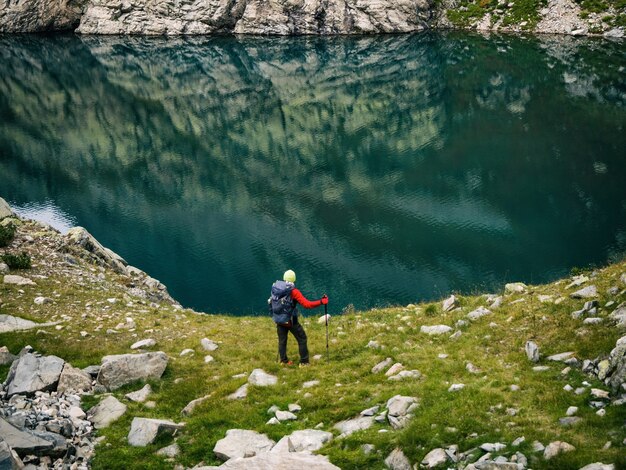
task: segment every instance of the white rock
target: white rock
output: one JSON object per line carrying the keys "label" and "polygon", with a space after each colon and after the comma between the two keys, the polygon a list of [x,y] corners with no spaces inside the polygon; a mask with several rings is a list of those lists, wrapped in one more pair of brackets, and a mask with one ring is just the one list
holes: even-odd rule
{"label": "white rock", "polygon": [[219,345],[213,341],[207,338],[203,338],[201,341],[201,346],[207,351],[214,351],[218,349]]}
{"label": "white rock", "polygon": [[302,409],[302,407],[298,404],[289,404],[288,406],[288,410],[293,413],[297,413],[301,411]]}
{"label": "white rock", "polygon": [[179,444],[174,443],[170,445],[162,448],[157,451],[156,454],[167,458],[173,458],[177,457],[180,453],[180,449],[178,445]]}
{"label": "white rock", "polygon": [[405,368],[404,367],[401,363],[395,363],[394,365],[389,368],[385,374],[388,377],[396,374]]}
{"label": "white rock", "polygon": [[444,465],[448,460],[447,454],[443,448],[437,448],[432,450],[425,456],[421,462],[421,466],[428,468],[435,468],[439,466]]}
{"label": "white rock", "polygon": [[577,298],[575,299],[586,298],[591,298],[596,297],[598,296],[597,289],[595,285],[591,285],[577,291],[571,294],[570,295],[571,298]]}
{"label": "white rock", "polygon": [[465,386],[465,384],[459,383],[454,383],[456,384],[452,384],[448,389],[448,392],[454,392],[462,390]]}
{"label": "white rock", "polygon": [[448,333],[453,330],[452,329],[452,328],[446,325],[436,325],[430,326],[422,325],[420,329],[421,333],[427,334],[430,335],[439,335]]}
{"label": "white rock", "polygon": [[314,452],[322,448],[327,443],[331,441],[333,437],[332,433],[314,429],[297,430],[291,434],[280,439],[276,445],[271,450],[272,453],[288,452]]}
{"label": "white rock", "polygon": [[523,293],[526,291],[527,287],[528,286],[521,282],[515,282],[513,283],[507,283],[505,286],[505,292],[509,294],[519,293]]}
{"label": "white rock", "polygon": [[274,386],[277,382],[277,377],[267,373],[261,369],[254,369],[248,378],[248,383],[254,386],[264,387],[267,386]]}
{"label": "white rock", "polygon": [[226,432],[226,436],[217,442],[213,450],[217,458],[224,461],[235,458],[258,455],[262,453],[269,452],[275,444],[274,440],[269,439],[266,435],[258,433],[254,431],[238,429],[231,429]]}
{"label": "white rock", "polygon": [[206,364],[210,363],[214,361],[214,358],[210,355],[206,355],[204,358],[204,363]]}
{"label": "white rock", "polygon": [[389,357],[375,365],[371,370],[371,372],[375,374],[381,372],[385,369],[390,366],[392,362],[392,358]]}
{"label": "white rock", "polygon": [[569,452],[575,450],[575,447],[566,442],[558,441],[554,441],[547,446],[544,451],[544,459],[549,460],[561,453]]}
{"label": "white rock", "polygon": [[152,443],[160,434],[173,434],[184,427],[184,424],[178,424],[168,420],[141,418],[135,417],[131,424],[131,428],[127,439],[130,446],[143,447]]}
{"label": "white rock", "polygon": [[151,393],[152,393],[152,389],[150,385],[146,384],[140,389],[136,391],[128,393],[124,396],[129,400],[135,402],[142,403],[146,401]]}
{"label": "white rock", "polygon": [[180,356],[182,357],[195,354],[194,353],[194,350],[188,348],[181,351]]}
{"label": "white rock", "polygon": [[35,297],[34,302],[37,305],[41,305],[48,304],[52,303],[52,299],[46,297],[38,296],[39,297]]}
{"label": "white rock", "polygon": [[237,400],[246,398],[247,396],[249,384],[247,383],[239,387],[236,391],[231,394],[227,396],[227,399],[232,400]]}
{"label": "white rock", "polygon": [[342,421],[334,425],[334,428],[340,431],[341,434],[340,437],[345,437],[350,435],[355,432],[367,429],[371,427],[374,423],[374,418],[370,416],[365,416],[352,419]]}
{"label": "white rock", "polygon": [[506,444],[495,442],[497,443],[485,443],[480,446],[480,449],[484,450],[486,452],[498,452],[506,448]]}
{"label": "white rock", "polygon": [[5,275],[3,280],[4,284],[8,284],[22,286],[31,286],[36,285],[36,283],[30,279],[21,276],[15,275]]}
{"label": "white rock", "polygon": [[140,354],[130,354],[106,356],[102,358],[102,365],[99,372],[97,382],[111,390],[116,389],[126,384],[139,380],[159,379],[165,370],[168,362],[168,357],[163,351]]}
{"label": "white rock", "polygon": [[615,470],[615,468],[614,464],[604,464],[600,462],[596,462],[596,463],[589,464],[579,469],[580,470]]}
{"label": "white rock", "polygon": [[491,311],[482,306],[480,306],[475,310],[469,313],[468,312],[467,318],[473,321],[477,320],[482,317],[491,314]]}
{"label": "white rock", "polygon": [[130,349],[137,349],[148,348],[152,347],[156,345],[156,340],[150,338],[148,339],[141,340],[136,342],[130,346]]}
{"label": "white rock", "polygon": [[388,380],[393,381],[397,381],[407,379],[418,379],[421,377],[421,373],[417,370],[403,370],[398,373],[398,374],[388,377]]}
{"label": "white rock", "polygon": [[565,353],[561,353],[553,355],[547,357],[547,360],[551,361],[560,362],[564,362],[573,357],[574,357],[574,352],[563,352]]}
{"label": "white rock", "polygon": [[578,407],[574,406],[570,406],[566,411],[566,416],[574,416],[578,411]]}
{"label": "white rock", "polygon": [[458,307],[459,303],[457,299],[454,295],[451,295],[451,296],[443,301],[442,306],[443,311],[446,312],[450,311]]}
{"label": "white rock", "polygon": [[297,420],[297,416],[293,413],[288,411],[283,411],[280,410],[276,411],[275,416],[280,422],[288,421]]}
{"label": "white rock", "polygon": [[99,429],[105,428],[125,414],[128,407],[111,395],[106,397],[97,405],[88,410],[87,415],[88,419],[94,424],[94,428]]}
{"label": "white rock", "polygon": [[326,322],[330,323],[331,315],[327,314],[325,314],[318,318],[317,322],[320,324],[326,324]]}
{"label": "white rock", "polygon": [[385,460],[385,464],[388,469],[393,470],[411,470],[412,468],[410,463],[408,459],[404,454],[400,448],[395,448]]}
{"label": "white rock", "polygon": [[303,383],[302,387],[305,388],[311,388],[316,386],[320,384],[320,381],[318,380],[311,380],[313,381],[308,381]]}

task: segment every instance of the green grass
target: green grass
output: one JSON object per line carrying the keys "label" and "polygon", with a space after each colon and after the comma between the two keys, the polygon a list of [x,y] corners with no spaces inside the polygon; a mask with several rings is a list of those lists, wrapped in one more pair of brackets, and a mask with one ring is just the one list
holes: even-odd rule
{"label": "green grass", "polygon": [[0,225],[0,247],[6,247],[13,240],[16,230],[13,225],[9,224],[10,225]]}
{"label": "green grass", "polygon": [[[276,440],[297,429],[312,428],[322,422],[321,428],[336,433],[332,425],[376,404],[383,406],[395,394],[418,397],[420,404],[413,420],[403,430],[393,430],[387,425],[379,425],[341,440],[335,439],[320,451],[343,469],[382,468],[385,457],[399,445],[413,464],[419,462],[432,448],[457,444],[462,452],[486,442],[505,442],[509,447],[500,453],[509,456],[517,450],[526,454],[533,469],[576,468],[598,461],[626,466],[623,450],[625,407],[607,407],[606,417],[598,417],[587,404],[588,398],[563,391],[565,383],[577,387],[585,380],[602,389],[602,384],[573,369],[568,375],[561,374],[564,365],[552,363],[549,372],[535,373],[523,350],[527,339],[538,342],[543,356],[570,350],[581,360],[608,354],[622,333],[607,324],[583,327],[581,320],[571,320],[571,312],[580,308],[584,301],[569,299],[565,282],[533,287],[534,293],[565,297],[561,304],[541,303],[527,294],[507,295],[503,306],[492,314],[462,327],[459,340],[420,334],[420,325],[446,324],[452,326],[478,306],[486,305],[484,295],[459,296],[461,309],[443,314],[440,302],[359,312],[350,311],[342,315],[330,308],[330,361],[325,358],[326,342],[325,326],[315,321],[324,311],[312,311],[304,321],[311,355],[323,354],[309,369],[281,368],[276,362],[276,331],[270,317],[207,316],[163,304],[155,307],[126,293],[123,278],[104,270],[105,280],[96,279],[100,268],[84,265],[77,268],[59,266],[49,251],[37,251],[37,240],[30,249],[33,265],[37,286],[21,288],[0,284],[1,312],[39,321],[63,321],[61,330],[48,326],[46,335],[33,331],[0,335],[0,343],[16,353],[28,343],[43,354],[55,354],[80,367],[99,363],[103,355],[130,352],[129,346],[137,340],[150,337],[171,357],[163,379],[151,382],[156,409],[124,400],[124,394],[142,387],[141,383],[127,385],[113,394],[129,406],[126,416],[98,433],[106,438],[97,448],[93,469],[166,469],[178,464],[191,467],[202,461],[209,465],[219,464],[211,449],[232,428],[254,429]],[[182,453],[173,463],[155,455],[156,450],[173,442],[170,437],[144,448],[131,448],[125,441],[134,416],[162,418],[186,422],[186,427],[176,438]],[[225,398],[247,380],[233,375],[250,372],[256,367],[278,376],[277,386],[264,388],[251,387],[247,398],[236,402]],[[626,262],[605,267],[592,282],[598,286],[600,306],[612,299],[617,304],[626,300],[626,295],[608,296],[608,288],[620,284],[619,275],[626,270]],[[373,375],[370,368],[387,357],[423,374],[421,379],[390,383],[383,374]],[[530,450],[534,439],[546,444],[557,439],[572,443],[578,450],[547,462]],[[285,409],[290,402],[303,406],[297,421],[270,426],[266,409],[275,404]],[[558,423],[568,406],[579,406],[583,424],[563,429]],[[216,361],[205,365],[200,340],[204,336],[219,342],[219,350],[210,353]],[[184,417],[179,413],[191,400],[207,395],[211,397],[190,416]],[[118,334],[106,334],[130,315],[137,325],[136,332],[120,329]],[[33,301],[38,294],[52,298],[54,303],[37,306]],[[98,402],[99,396],[85,396],[82,406],[86,409]],[[297,346],[291,337],[287,346],[292,359],[297,359]],[[510,442],[523,435],[527,441],[518,449],[510,448]],[[465,383],[465,389],[454,393],[446,392],[452,383]],[[374,444],[376,451],[366,456],[360,449],[364,443]],[[483,371],[472,375],[465,369],[468,361]],[[303,382],[316,379],[320,385],[303,390]],[[185,347],[195,349],[192,357],[178,356]],[[383,349],[365,348],[369,340],[376,340]],[[27,225],[19,230],[34,232],[36,227]],[[2,367],[0,373],[5,376],[9,367]],[[609,439],[612,448],[602,449]],[[518,410],[513,416],[506,409]]]}

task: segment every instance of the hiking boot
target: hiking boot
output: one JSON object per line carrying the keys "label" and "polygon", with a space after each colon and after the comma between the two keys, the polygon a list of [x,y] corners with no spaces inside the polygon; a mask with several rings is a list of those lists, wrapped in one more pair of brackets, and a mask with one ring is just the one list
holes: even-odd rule
{"label": "hiking boot", "polygon": [[282,366],[292,366],[294,365],[292,361],[281,361],[280,364]]}

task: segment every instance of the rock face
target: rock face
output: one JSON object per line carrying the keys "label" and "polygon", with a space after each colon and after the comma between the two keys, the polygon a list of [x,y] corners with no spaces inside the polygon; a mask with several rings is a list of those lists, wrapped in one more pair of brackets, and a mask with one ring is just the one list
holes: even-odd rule
{"label": "rock face", "polygon": [[85,229],[81,227],[74,227],[68,231],[66,237],[68,245],[76,245],[81,247],[93,255],[93,260],[101,265],[107,266],[119,273],[126,274],[126,267],[128,264],[125,260],[111,250],[102,245]]}
{"label": "rock face", "polygon": [[225,461],[232,458],[245,457],[249,457],[267,452],[274,446],[275,442],[263,434],[248,430],[236,429],[231,429],[226,432],[226,436],[217,442],[213,450],[217,458]]}
{"label": "rock face", "polygon": [[161,1],[156,6],[151,0],[130,0],[120,3],[111,2],[107,0],[91,0],[88,4],[77,31],[84,34],[126,34],[165,35],[227,33],[273,35],[322,34],[348,34],[409,32],[423,30],[431,15],[431,5],[428,0],[404,0],[400,1],[382,0],[360,3],[352,0],[346,3],[317,0],[296,3],[285,0],[270,2],[259,0],[235,0],[231,2],[192,0],[181,6],[172,0]]}
{"label": "rock face", "polygon": [[160,351],[142,354],[130,354],[106,356],[102,358],[102,365],[96,381],[110,390],[114,390],[126,384],[139,380],[158,379],[164,372],[168,362],[168,358],[165,353]]}
{"label": "rock face", "polygon": [[58,31],[75,29],[79,23],[86,0],[28,0],[20,2],[6,2],[0,10],[0,33]]}
{"label": "rock face", "polygon": [[10,396],[17,394],[31,394],[37,391],[53,390],[57,386],[64,364],[62,359],[55,356],[50,356],[38,357],[31,353],[27,353],[13,363],[9,372],[6,383],[7,395]]}

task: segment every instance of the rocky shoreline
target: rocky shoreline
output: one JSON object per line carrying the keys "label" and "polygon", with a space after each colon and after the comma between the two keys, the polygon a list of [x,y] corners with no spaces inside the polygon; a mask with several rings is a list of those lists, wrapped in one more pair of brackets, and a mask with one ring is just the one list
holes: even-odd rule
{"label": "rocky shoreline", "polygon": [[315,0],[311,2],[264,2],[260,0],[236,0],[232,2],[207,2],[196,0],[183,3],[168,0],[155,4],[146,0],[126,0],[120,3],[107,0],[79,0],[71,2],[48,2],[44,0],[31,0],[23,2],[9,2],[0,8],[0,33],[13,33],[71,31],[87,35],[198,35],[221,34],[272,35],[340,35],[420,32],[429,29],[461,29],[496,32],[522,32],[615,38],[624,38],[623,20],[626,12],[608,4],[603,10],[586,11],[574,0],[551,0],[535,12],[515,12],[515,1],[499,0],[495,8],[481,6],[478,10],[473,0],[408,0],[404,1],[384,0],[337,2],[325,0]]}

